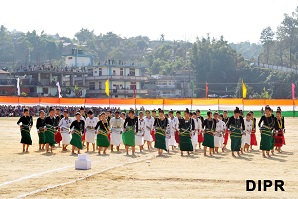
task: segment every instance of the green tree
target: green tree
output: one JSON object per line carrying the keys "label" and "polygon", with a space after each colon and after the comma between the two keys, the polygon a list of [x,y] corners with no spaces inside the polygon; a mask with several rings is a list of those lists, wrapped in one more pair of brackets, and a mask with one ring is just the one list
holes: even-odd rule
{"label": "green tree", "polygon": [[274,33],[271,28],[272,27],[266,27],[266,28],[262,30],[260,38],[260,40],[264,47],[265,51],[266,59],[266,63],[269,64],[269,62],[270,50],[273,44],[273,38],[275,34]]}

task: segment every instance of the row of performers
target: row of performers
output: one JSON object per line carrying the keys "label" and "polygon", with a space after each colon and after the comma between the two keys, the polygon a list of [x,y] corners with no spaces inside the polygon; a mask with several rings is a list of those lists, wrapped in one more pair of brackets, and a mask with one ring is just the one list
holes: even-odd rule
{"label": "row of performers", "polygon": [[[208,111],[206,120],[201,116],[199,109],[195,113],[191,114],[187,108],[184,112],[184,118],[182,118],[179,111],[176,112],[176,117],[174,117],[173,111],[169,111],[169,118],[165,117],[163,110],[159,110],[159,117],[156,117],[156,111],[153,111],[151,116],[150,111],[146,111],[144,116],[143,112],[140,112],[139,117],[135,117],[133,109],[126,118],[117,111],[115,113],[115,117],[112,118],[104,113],[100,115],[99,119],[93,116],[93,112],[89,110],[87,119],[84,116],[84,109],[81,109],[82,114],[77,112],[74,122],[68,115],[67,110],[64,110],[63,116],[55,115],[54,109],[50,109],[49,116],[45,118],[44,112],[41,110],[36,126],[38,130],[40,150],[45,146],[48,153],[56,143],[59,133],[62,139],[63,151],[66,151],[69,144],[73,145],[72,154],[77,147],[79,153],[83,146],[85,137],[87,144],[87,151],[89,151],[89,143],[93,144],[93,151],[95,151],[95,142],[98,148],[98,153],[105,152],[110,145],[112,152],[115,145],[118,152],[120,144],[124,143],[127,155],[130,146],[134,155],[135,152],[135,146],[139,146],[142,153],[145,143],[147,143],[148,150],[152,150],[152,142],[155,141],[154,147],[158,149],[158,155],[162,155],[164,150],[169,152],[171,146],[173,151],[178,144],[182,156],[184,151],[191,152],[195,152],[198,142],[200,148],[202,143],[204,147],[204,155],[206,155],[207,147],[209,147],[209,154],[218,153],[219,147],[224,151],[228,142],[229,134],[231,141],[231,146],[232,156],[236,151],[239,155],[245,151],[249,151],[249,146],[258,145],[255,134],[256,126],[256,120],[253,116],[253,112],[248,113],[245,119],[240,115],[240,111],[237,107],[234,111],[234,116],[229,118],[226,110],[222,115]],[[285,143],[284,138],[285,129],[284,126],[284,119],[281,115],[281,110],[277,110],[275,118],[271,113],[272,111],[269,106],[266,106],[266,115],[261,118],[258,125],[261,133],[261,141],[260,148],[263,152],[264,157],[266,150],[268,157],[270,149],[273,152],[274,145],[279,152],[281,147]],[[30,117],[27,110],[24,110],[24,116],[19,119],[18,124],[22,123],[21,127],[23,151],[28,151],[28,146],[32,144],[30,133],[31,126],[33,125],[32,117]]]}

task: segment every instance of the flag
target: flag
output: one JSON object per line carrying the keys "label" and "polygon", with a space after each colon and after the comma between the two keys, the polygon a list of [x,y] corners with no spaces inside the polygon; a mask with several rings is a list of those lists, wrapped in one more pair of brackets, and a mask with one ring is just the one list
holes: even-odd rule
{"label": "flag", "polygon": [[77,85],[75,85],[74,88],[75,92],[76,91],[79,89]]}
{"label": "flag", "polygon": [[244,83],[243,78],[242,81],[242,94],[243,98],[246,98],[247,94],[247,89],[245,84]]}
{"label": "flag", "polygon": [[62,98],[61,91],[60,83],[58,82],[57,81],[56,85],[58,89],[58,94],[59,98]]}
{"label": "flag", "polygon": [[18,96],[20,96],[20,80],[21,79],[17,78],[17,88]]}
{"label": "flag", "polygon": [[265,99],[269,99],[269,94],[266,89],[265,86],[263,90],[264,92],[264,97]]}
{"label": "flag", "polygon": [[206,98],[208,98],[208,91],[209,87],[208,89],[208,83],[206,81]]}
{"label": "flag", "polygon": [[295,85],[296,84],[292,83],[292,99],[295,100]]}
{"label": "flag", "polygon": [[107,96],[110,96],[110,89],[109,86],[110,88],[109,84],[109,80],[106,80],[105,85],[105,92]]}

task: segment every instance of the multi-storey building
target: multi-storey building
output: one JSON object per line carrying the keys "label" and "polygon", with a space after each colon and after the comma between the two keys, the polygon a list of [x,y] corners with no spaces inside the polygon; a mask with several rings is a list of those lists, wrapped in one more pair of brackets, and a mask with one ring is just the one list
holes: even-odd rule
{"label": "multi-storey building", "polygon": [[[31,70],[20,70],[16,72],[11,73],[14,77],[14,79],[20,78],[20,85],[21,89],[26,89],[25,93],[30,96],[58,96],[58,90],[56,84],[59,81],[62,91],[62,95],[65,97],[84,97],[86,93],[86,89],[82,86],[76,90],[73,81],[77,76],[81,76],[86,73],[83,71],[70,70],[66,71],[62,69],[56,68],[47,67],[43,67],[37,67]],[[68,77],[72,81],[66,82],[63,81],[64,77]]]}
{"label": "multi-storey building", "polygon": [[151,75],[145,83],[144,88],[148,90],[148,97],[157,98],[188,98],[195,97],[193,89],[192,83],[195,79],[194,73],[192,71],[188,70],[178,70],[180,71],[176,71],[174,75],[170,76]]}
{"label": "multi-storey building", "polygon": [[86,85],[86,91],[87,97],[99,97],[101,98],[108,97],[105,93],[105,82],[109,79],[110,97],[113,98],[124,98],[143,97],[147,94],[147,90],[143,89],[143,85],[147,77],[143,76],[142,73],[143,66],[137,65],[133,63],[126,63],[118,62],[113,64],[109,64],[105,62],[100,63],[96,66],[90,67],[88,69],[88,75],[84,76],[76,77],[75,82],[78,86],[82,85]]}
{"label": "multi-storey building", "polygon": [[[145,82],[148,78],[143,75],[144,66],[138,64],[125,62],[121,60],[107,60],[94,65],[92,56],[86,55],[83,50],[78,49],[71,45],[69,45],[63,50],[63,55],[65,59],[65,66],[61,67],[54,66],[50,64],[48,65],[36,66],[20,66],[15,72],[9,73],[4,71],[0,71],[0,77],[4,76],[0,82],[0,86],[4,88],[1,92],[0,95],[17,95],[16,83],[16,79],[19,78],[21,83],[20,86],[24,95],[33,96],[58,96],[57,82],[59,82],[62,92],[62,97],[75,97],[122,98],[139,98],[147,96],[147,90],[143,88]],[[110,97],[105,94],[106,80],[109,80]]]}

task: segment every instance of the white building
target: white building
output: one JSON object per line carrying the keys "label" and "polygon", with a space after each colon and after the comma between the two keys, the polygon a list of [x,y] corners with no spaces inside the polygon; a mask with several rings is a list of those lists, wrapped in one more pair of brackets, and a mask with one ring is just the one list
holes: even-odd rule
{"label": "white building", "polygon": [[195,97],[192,86],[191,82],[195,80],[195,77],[193,72],[188,70],[181,70],[175,72],[175,75],[170,76],[166,76],[154,75],[150,76],[144,85],[144,88],[148,90],[148,97],[157,98],[188,98]]}
{"label": "white building", "polygon": [[[147,90],[143,89],[142,90],[142,86],[147,77],[143,76],[141,71],[143,67],[138,65],[126,64],[127,65],[118,64],[110,65],[106,64],[102,64],[97,66],[93,66],[89,71],[88,76],[85,77],[85,81],[87,89],[87,97],[107,97],[105,93],[105,83],[108,79],[110,83],[110,98],[129,98],[138,97],[136,98],[142,97],[147,94]],[[78,77],[78,79],[75,78],[75,81],[80,81]]]}

